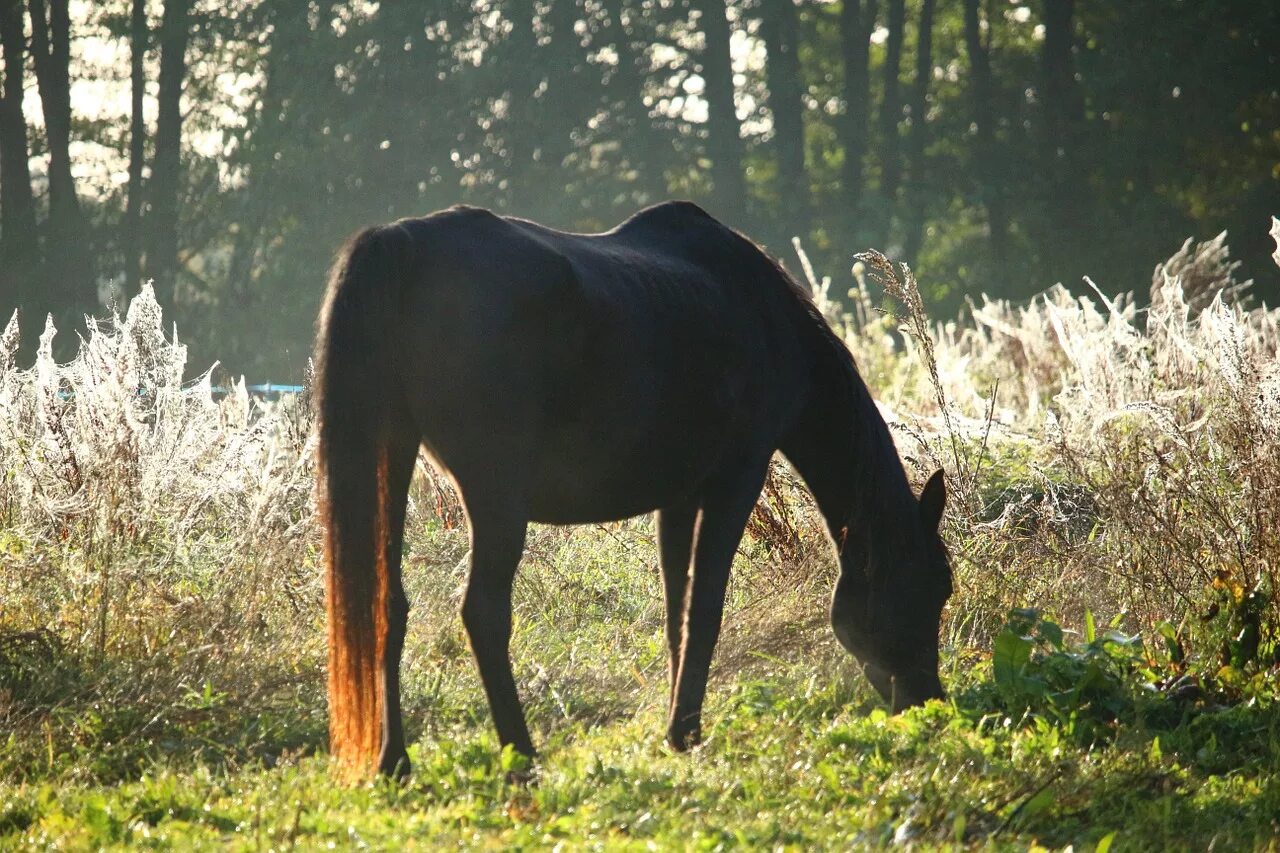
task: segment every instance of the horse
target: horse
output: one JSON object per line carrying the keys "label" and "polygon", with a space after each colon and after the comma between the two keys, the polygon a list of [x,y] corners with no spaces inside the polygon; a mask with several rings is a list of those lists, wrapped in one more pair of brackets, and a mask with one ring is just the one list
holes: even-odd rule
{"label": "horse", "polygon": [[603,234],[568,233],[475,207],[459,207],[364,230],[350,240],[334,263],[317,325],[314,387],[321,519],[325,532],[331,752],[348,771],[401,776],[410,772],[400,711],[399,677],[408,610],[400,572],[407,492],[420,448],[457,488],[470,530],[470,566],[461,615],[501,744],[530,757],[535,754],[509,659],[513,583],[529,523],[596,523],[655,512],[670,678],[666,739],[676,752],[699,744],[707,679],[721,624],[731,563],[776,450],[790,462],[814,498],[840,560],[829,615],[835,635],[895,711],[945,695],[938,674],[939,616],[953,588],[948,556],[938,531],[946,497],[941,470],[914,496],[889,433],[849,352],[800,285],[762,248],[688,201],[650,206]]}

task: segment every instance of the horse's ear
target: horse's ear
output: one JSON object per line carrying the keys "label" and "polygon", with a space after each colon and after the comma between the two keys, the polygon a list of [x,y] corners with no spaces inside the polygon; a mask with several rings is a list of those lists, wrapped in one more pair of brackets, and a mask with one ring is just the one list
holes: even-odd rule
{"label": "horse's ear", "polygon": [[921,491],[919,501],[922,520],[929,529],[934,530],[938,529],[943,513],[946,500],[946,490],[944,473],[942,469],[938,469],[929,479]]}

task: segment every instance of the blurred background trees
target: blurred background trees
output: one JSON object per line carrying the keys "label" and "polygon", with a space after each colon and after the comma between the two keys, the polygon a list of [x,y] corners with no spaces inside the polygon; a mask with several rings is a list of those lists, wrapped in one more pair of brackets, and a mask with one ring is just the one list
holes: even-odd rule
{"label": "blurred background trees", "polygon": [[1280,212],[1280,5],[1252,0],[835,0],[508,0],[408,3],[326,0],[0,0],[0,312],[22,305],[24,338],[31,343],[51,311],[62,327],[154,278],[166,310],[194,339],[193,365],[219,359],[231,369],[278,381],[302,375],[326,268],[342,239],[361,226],[466,201],[578,231],[607,228],[644,205],[671,196],[692,198],[786,257],[790,236],[801,236],[820,269],[845,270],[853,253],[871,245],[912,263],[941,313],[956,309],[967,293],[1022,297],[1087,274],[1116,289],[1134,289],[1188,236],[1207,238],[1224,229],[1261,294],[1280,295],[1269,258],[1268,215]]}

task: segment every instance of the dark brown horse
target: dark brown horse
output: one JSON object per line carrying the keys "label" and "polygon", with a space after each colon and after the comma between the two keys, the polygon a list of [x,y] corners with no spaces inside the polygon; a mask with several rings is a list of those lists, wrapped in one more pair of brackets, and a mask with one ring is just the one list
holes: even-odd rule
{"label": "dark brown horse", "polygon": [[720,628],[731,561],[775,451],[781,450],[810,488],[841,554],[830,617],[838,640],[862,661],[873,686],[897,709],[944,695],[937,673],[939,614],[951,591],[950,568],[937,530],[946,494],[938,471],[916,501],[890,436],[847,350],[803,290],[760,248],[689,202],[671,202],[647,209],[603,235],[570,234],[478,209],[458,208],[363,231],[338,258],[319,320],[316,389],[328,577],[331,737],[333,753],[351,770],[408,771],[399,703],[399,672],[408,607],[400,579],[407,488],[420,445],[454,481],[465,505],[471,534],[470,576],[461,612],[501,741],[530,756],[534,751],[509,661],[512,585],[530,521],[567,524],[619,519],[656,510],[671,674],[668,740],[679,751],[697,743],[708,672]]}

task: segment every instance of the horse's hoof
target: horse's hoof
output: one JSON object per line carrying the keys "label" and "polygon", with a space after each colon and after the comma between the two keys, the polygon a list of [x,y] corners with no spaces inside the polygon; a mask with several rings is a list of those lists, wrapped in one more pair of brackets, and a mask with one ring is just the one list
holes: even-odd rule
{"label": "horse's hoof", "polygon": [[505,779],[508,785],[524,788],[536,784],[537,778],[536,766],[531,765],[524,768],[507,770],[505,775]]}
{"label": "horse's hoof", "polygon": [[404,782],[410,774],[411,765],[407,753],[402,752],[393,755],[385,754],[379,759],[378,773],[382,776],[400,782]]}
{"label": "horse's hoof", "polygon": [[667,742],[674,751],[684,753],[701,743],[701,737],[700,726],[686,727],[680,727],[672,726],[669,730],[667,736]]}

